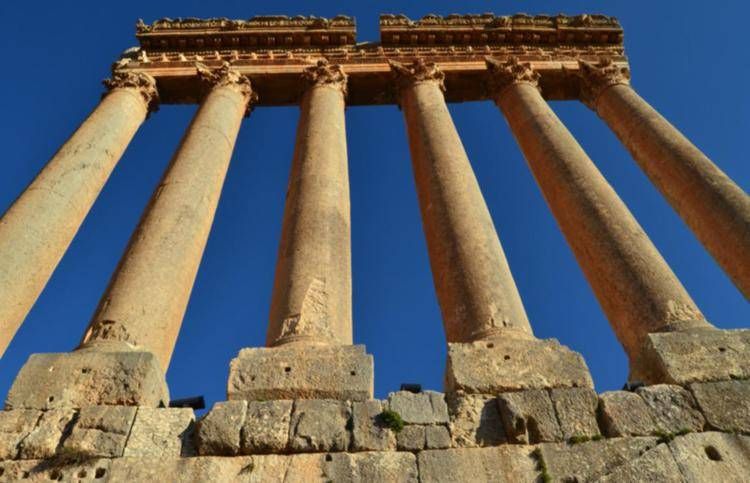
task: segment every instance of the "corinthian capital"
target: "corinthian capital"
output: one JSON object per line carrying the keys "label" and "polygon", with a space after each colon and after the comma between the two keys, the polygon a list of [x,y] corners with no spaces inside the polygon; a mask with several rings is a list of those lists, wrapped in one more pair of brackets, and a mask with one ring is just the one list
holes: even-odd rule
{"label": "corinthian capital", "polygon": [[413,61],[411,65],[407,65],[391,60],[387,60],[395,77],[397,86],[399,90],[417,83],[426,82],[436,82],[441,90],[445,92],[444,80],[445,76],[444,74],[435,63],[427,62],[422,58],[418,58]]}
{"label": "corinthian capital", "polygon": [[581,80],[580,92],[581,100],[587,105],[593,109],[600,94],[607,88],[613,85],[622,84],[629,85],[630,77],[630,72],[628,67],[614,64],[611,59],[603,58],[596,63],[579,60],[579,76]]}
{"label": "corinthian capital", "polygon": [[302,75],[304,80],[311,86],[330,86],[340,89],[345,97],[347,93],[347,76],[339,64],[330,65],[327,59],[319,59],[315,65],[305,68]]}
{"label": "corinthian capital", "polygon": [[136,89],[143,98],[147,106],[149,112],[155,112],[158,108],[159,98],[155,79],[148,74],[123,70],[113,70],[111,77],[103,80],[104,85],[108,91],[105,95],[115,89],[122,88],[127,88]]}
{"label": "corinthian capital", "polygon": [[489,73],[488,86],[491,96],[496,97],[506,88],[511,85],[520,84],[528,84],[539,90],[539,73],[531,68],[531,64],[527,62],[521,63],[518,58],[512,57],[505,62],[499,60],[488,56],[485,59]]}
{"label": "corinthian capital", "polygon": [[252,104],[257,101],[257,95],[253,90],[250,80],[227,62],[223,62],[221,66],[216,69],[212,69],[201,63],[196,63],[197,75],[202,82],[211,88],[222,87],[230,87],[236,90],[245,96],[248,102],[248,114],[251,109]]}

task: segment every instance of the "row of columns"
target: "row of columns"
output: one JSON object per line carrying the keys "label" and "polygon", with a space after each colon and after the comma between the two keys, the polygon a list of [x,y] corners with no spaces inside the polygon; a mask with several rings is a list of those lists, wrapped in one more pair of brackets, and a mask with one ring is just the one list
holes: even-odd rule
{"label": "row of columns", "polygon": [[[711,327],[630,212],[540,94],[538,74],[527,64],[487,59],[491,93],[508,122],[548,204],[631,361],[648,333]],[[150,202],[84,336],[82,345],[145,349],[155,354],[165,370],[169,363],[207,238],[243,115],[247,113],[254,97],[249,80],[227,64],[217,70],[197,68],[207,93]],[[400,106],[405,117],[417,191],[432,271],[448,342],[468,342],[499,338],[535,338],[484,199],[444,100],[443,74],[437,66],[419,59],[409,66],[391,61]],[[347,345],[352,343],[349,187],[344,113],[347,77],[340,67],[321,61],[304,71],[305,83],[285,208],[266,344]],[[108,95],[0,221],[0,330],[0,351],[7,345],[57,264],[110,172],[156,99],[155,82],[144,74],[115,74]],[[606,63],[581,65],[585,100],[606,120],[743,291],[748,294],[750,203],[746,194],[641,99],[625,82],[623,72]],[[85,170],[69,181],[69,172],[77,167]],[[731,241],[719,246],[720,233],[726,233]],[[19,284],[17,273],[32,274]]]}

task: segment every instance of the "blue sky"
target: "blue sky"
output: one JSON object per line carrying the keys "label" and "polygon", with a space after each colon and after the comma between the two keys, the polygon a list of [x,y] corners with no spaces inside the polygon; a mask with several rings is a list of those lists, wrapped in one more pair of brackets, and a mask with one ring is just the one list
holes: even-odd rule
{"label": "blue sky", "polygon": [[[623,24],[635,88],[743,188],[750,188],[747,136],[750,131],[750,61],[744,29],[733,27],[750,12],[746,2],[633,2],[569,1],[485,2],[475,1],[327,2],[277,1],[269,2],[180,0],[159,2],[48,2],[42,9],[37,2],[0,2],[0,18],[6,19],[0,45],[6,68],[2,82],[0,144],[3,148],[3,174],[0,178],[0,211],[4,211],[91,110],[102,92],[101,81],[120,52],[135,43],[134,24],[138,17],[150,22],[163,16],[182,16],[247,18],[259,14],[355,15],[359,41],[378,39],[378,13],[402,13],[415,19],[427,13],[602,13],[617,16]],[[376,396],[382,397],[406,381],[441,390],[446,347],[422,232],[402,116],[395,106],[349,108],[347,114],[352,210],[355,343],[365,344],[375,358]],[[224,399],[229,362],[242,347],[263,345],[288,172],[298,112],[296,107],[259,108],[243,123],[210,238],[167,378],[174,398],[205,395],[209,403]],[[500,112],[489,101],[449,105],[485,197],[537,337],[554,337],[584,355],[599,391],[620,388],[627,377],[626,358],[546,205]],[[0,394],[5,394],[19,368],[31,353],[69,351],[77,344],[138,219],[194,111],[196,106],[164,106],[138,132],[39,300],[0,363]],[[595,114],[578,102],[555,102],[552,106],[626,203],[711,322],[722,328],[748,327],[750,307]]]}

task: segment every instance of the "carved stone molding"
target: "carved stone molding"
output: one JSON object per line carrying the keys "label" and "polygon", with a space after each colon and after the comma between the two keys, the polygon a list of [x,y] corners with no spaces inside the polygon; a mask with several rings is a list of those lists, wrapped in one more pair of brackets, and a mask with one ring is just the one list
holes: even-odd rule
{"label": "carved stone molding", "polygon": [[248,101],[247,114],[251,111],[252,106],[257,100],[257,95],[253,90],[250,80],[245,76],[239,73],[237,69],[233,68],[229,62],[223,62],[221,66],[216,69],[212,69],[205,65],[197,62],[195,65],[199,79],[210,88],[223,87],[230,87],[236,90],[245,96]]}
{"label": "carved stone molding", "polygon": [[410,66],[399,62],[388,59],[388,62],[395,77],[396,86],[399,91],[405,87],[409,87],[415,84],[423,82],[436,82],[441,90],[445,92],[445,88],[444,81],[445,75],[435,63],[431,62],[426,62],[425,59],[420,57],[415,59]]}
{"label": "carved stone molding", "polygon": [[155,79],[148,74],[136,72],[120,70],[113,70],[111,78],[103,80],[103,84],[107,88],[108,92],[118,88],[132,88],[138,90],[147,105],[148,112],[154,112],[158,110],[159,98]]}
{"label": "carved stone molding", "polygon": [[532,69],[530,63],[527,62],[521,63],[517,57],[512,57],[505,62],[499,60],[491,57],[486,57],[485,59],[489,73],[488,86],[489,93],[491,97],[497,97],[506,88],[512,85],[524,83],[539,89],[539,83],[540,75]]}
{"label": "carved stone molding", "polygon": [[607,88],[614,85],[622,84],[629,85],[630,81],[630,72],[628,67],[615,64],[611,59],[603,58],[595,63],[579,60],[579,76],[581,81],[580,88],[580,93],[581,101],[592,109],[596,110],[596,101],[601,93]]}
{"label": "carved stone molding", "polygon": [[320,59],[312,66],[305,68],[302,75],[306,82],[311,86],[330,86],[340,89],[345,97],[347,93],[347,76],[340,65],[336,64],[331,65],[327,59]]}

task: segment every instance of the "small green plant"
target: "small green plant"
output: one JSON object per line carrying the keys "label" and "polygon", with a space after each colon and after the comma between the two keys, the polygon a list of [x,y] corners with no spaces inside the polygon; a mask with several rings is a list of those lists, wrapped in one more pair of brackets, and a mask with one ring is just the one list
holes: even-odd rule
{"label": "small green plant", "polygon": [[405,424],[399,413],[395,411],[391,410],[384,410],[379,416],[380,422],[385,426],[397,433],[403,429]]}
{"label": "small green plant", "polygon": [[658,437],[657,444],[666,443],[671,442],[674,438],[678,436],[682,436],[692,432],[689,428],[684,428],[674,433],[668,432],[659,431],[655,431],[651,434]]}
{"label": "small green plant", "polygon": [[548,469],[542,453],[541,449],[537,447],[531,452],[531,456],[536,460],[537,464],[537,470],[540,471],[540,477],[543,483],[548,483],[552,481],[552,478],[548,471]]}
{"label": "small green plant", "polygon": [[605,438],[600,434],[599,434],[594,436],[590,439],[593,441],[599,441]]}
{"label": "small green plant", "polygon": [[592,439],[591,438],[585,435],[575,435],[571,437],[567,441],[569,445],[574,445],[590,441]]}

